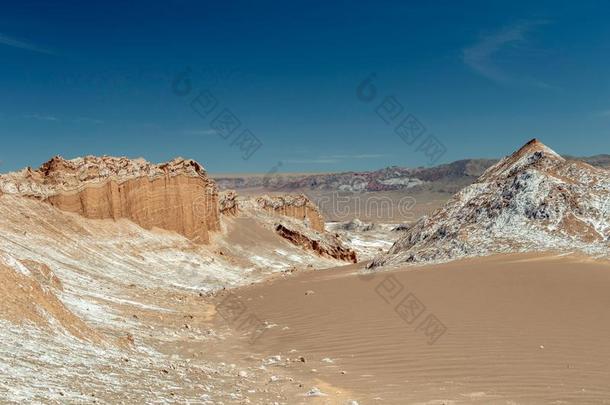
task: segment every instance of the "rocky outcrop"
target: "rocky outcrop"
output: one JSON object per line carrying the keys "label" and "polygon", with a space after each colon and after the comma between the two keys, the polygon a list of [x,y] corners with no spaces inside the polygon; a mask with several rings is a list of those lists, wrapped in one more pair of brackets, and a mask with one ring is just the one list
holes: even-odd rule
{"label": "rocky outcrop", "polygon": [[306,232],[282,223],[276,225],[275,230],[277,234],[294,244],[308,250],[312,250],[321,256],[336,259],[353,263],[357,262],[357,254],[352,250],[343,246],[340,240],[334,235],[328,233],[324,234]]}
{"label": "rocky outcrop", "polygon": [[610,252],[610,172],[579,161],[568,161],[535,139],[487,170],[475,183],[454,195],[443,207],[432,214],[422,218],[405,232],[387,253],[375,259],[373,265],[397,264],[405,262],[432,261],[444,261],[460,257],[475,256],[504,252],[552,250],[576,250],[595,255],[608,256]]}
{"label": "rocky outcrop", "polygon": [[141,159],[90,156],[71,160],[66,160],[58,156],[34,170],[28,168],[20,172],[0,176],[0,190],[4,193],[17,194],[42,200],[64,211],[76,213],[91,219],[114,219],[127,218],[147,229],[155,227],[177,232],[198,243],[209,243],[209,233],[220,229],[218,193],[215,183],[208,178],[202,166],[195,161],[178,158],[163,164],[155,165]]}
{"label": "rocky outcrop", "polygon": [[239,198],[239,211],[241,216],[253,218],[264,227],[271,230],[291,243],[305,250],[314,251],[318,256],[356,263],[357,253],[345,244],[338,234],[325,231],[325,225],[316,205],[304,196],[280,195],[282,196],[243,197]]}
{"label": "rocky outcrop", "polygon": [[375,229],[376,225],[373,223],[365,223],[358,219],[355,218],[350,221],[340,224],[337,228],[345,231],[356,232],[367,232]]}
{"label": "rocky outcrop", "polygon": [[267,211],[304,221],[308,227],[319,232],[324,232],[324,220],[317,206],[306,196],[302,195],[263,196],[256,199],[257,204],[263,209]]}
{"label": "rocky outcrop", "polygon": [[237,215],[239,209],[236,192],[232,190],[224,191],[219,193],[219,207],[221,215],[227,215],[232,216]]}

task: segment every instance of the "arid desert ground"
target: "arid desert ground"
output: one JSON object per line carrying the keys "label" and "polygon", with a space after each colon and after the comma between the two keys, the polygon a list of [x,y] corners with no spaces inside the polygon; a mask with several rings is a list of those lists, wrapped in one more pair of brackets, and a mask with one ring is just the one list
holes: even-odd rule
{"label": "arid desert ground", "polygon": [[[345,193],[311,189],[288,192],[275,188],[263,193],[260,186],[237,191],[221,189],[198,162],[182,158],[158,165],[139,159],[88,156],[70,160],[56,157],[38,168],[0,175],[0,396],[1,403],[376,404],[595,404],[610,402],[610,320],[610,262],[608,258],[610,173],[604,168],[562,157],[536,139],[491,165],[452,193],[438,190],[438,184],[406,180],[390,184],[418,184],[419,188]],[[327,203],[337,197],[343,206]]]}
{"label": "arid desert ground", "polygon": [[124,1],[3,1],[0,18],[0,405],[610,405],[610,79],[610,1],[503,0],[497,1],[136,0]]}

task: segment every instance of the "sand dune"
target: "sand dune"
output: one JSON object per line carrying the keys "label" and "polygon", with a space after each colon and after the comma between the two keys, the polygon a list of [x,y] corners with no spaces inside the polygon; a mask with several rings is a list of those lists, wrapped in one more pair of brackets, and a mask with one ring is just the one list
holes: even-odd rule
{"label": "sand dune", "polygon": [[[603,262],[582,260],[576,256],[520,254],[464,260],[442,265],[404,268],[398,271],[377,273],[371,279],[356,275],[357,265],[330,271],[305,272],[292,278],[250,287],[238,292],[254,313],[276,326],[256,343],[256,349],[267,355],[302,356],[307,360],[290,370],[303,378],[315,377],[330,385],[352,393],[362,403],[410,404],[415,403],[492,403],[496,404],[565,403],[610,403],[610,388],[608,384],[610,345],[610,322],[605,315],[610,303],[610,264]],[[408,293],[412,293],[426,306],[420,317],[409,324],[396,313],[395,308]],[[432,346],[418,325],[433,313],[446,326],[447,330]],[[388,280],[396,281],[402,290],[387,288]],[[338,403],[328,397],[325,403]]]}

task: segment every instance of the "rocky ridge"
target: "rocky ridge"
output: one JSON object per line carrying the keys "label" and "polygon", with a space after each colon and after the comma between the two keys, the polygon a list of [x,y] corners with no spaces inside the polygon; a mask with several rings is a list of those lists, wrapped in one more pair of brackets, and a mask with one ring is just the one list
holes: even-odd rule
{"label": "rocky ridge", "polygon": [[[155,228],[176,232],[196,243],[207,244],[211,242],[211,233],[222,231],[221,216],[234,217],[240,214],[239,198],[235,192],[230,190],[219,193],[214,181],[209,179],[202,165],[192,160],[177,158],[164,164],[152,164],[143,159],[129,159],[124,157],[92,156],[68,160],[56,156],[36,170],[30,168],[0,176],[0,193],[30,198],[47,203],[63,211],[78,214],[87,219],[127,219],[148,230]],[[356,260],[355,252],[343,247],[338,239],[325,232],[324,219],[315,204],[304,195],[289,195],[269,196],[265,195],[254,199],[247,206],[257,210],[247,210],[244,215],[260,220],[277,233],[297,246],[326,258],[352,261]],[[277,232],[277,223],[283,223],[285,232]],[[259,210],[270,214],[261,216]]]}
{"label": "rocky ridge", "polygon": [[[405,167],[393,166],[373,171],[359,171],[309,174],[270,172],[266,174],[252,175],[217,175],[213,176],[220,189],[255,190],[285,192],[344,192],[348,193],[401,191],[411,193],[423,191],[431,191],[452,194],[475,182],[484,171],[498,162],[498,159],[464,159],[431,167]],[[610,168],[610,155],[602,154],[586,157],[563,156],[569,160],[579,160],[600,168]]]}
{"label": "rocky ridge", "polygon": [[294,195],[270,196],[266,195],[256,198],[256,203],[263,209],[281,215],[286,216],[305,221],[313,230],[320,232],[324,232],[324,220],[318,208],[307,196],[302,194],[298,195]]}
{"label": "rocky ridge", "polygon": [[218,196],[217,186],[208,177],[202,166],[193,160],[178,158],[163,164],[153,164],[141,159],[90,156],[69,160],[56,156],[36,170],[30,168],[0,176],[0,192],[8,194],[14,194],[42,200],[64,211],[76,213],[90,219],[112,219],[127,218],[146,229],[159,228],[177,232],[198,243],[209,243],[210,233],[220,229]]}
{"label": "rocky ridge", "polygon": [[286,195],[282,196],[264,196],[256,198],[242,198],[238,201],[242,214],[256,218],[265,226],[292,244],[305,250],[314,252],[321,257],[356,263],[358,259],[356,252],[345,243],[337,233],[329,232],[325,229],[324,220],[316,205],[304,195]]}
{"label": "rocky ridge", "polygon": [[278,223],[275,228],[276,233],[293,244],[315,252],[321,256],[336,259],[353,263],[358,263],[357,255],[355,251],[345,246],[337,235],[330,234],[326,235],[318,233],[313,233],[304,232],[297,227],[291,227],[286,224]]}
{"label": "rocky ridge", "polygon": [[606,256],[609,252],[610,220],[610,172],[582,162],[565,159],[534,138],[517,151],[486,170],[476,182],[457,193],[442,207],[429,216],[423,217],[405,232],[386,254],[377,257],[371,266],[389,265],[407,262],[436,261],[445,261],[461,257],[488,255],[492,253],[544,250],[579,250],[590,254]]}

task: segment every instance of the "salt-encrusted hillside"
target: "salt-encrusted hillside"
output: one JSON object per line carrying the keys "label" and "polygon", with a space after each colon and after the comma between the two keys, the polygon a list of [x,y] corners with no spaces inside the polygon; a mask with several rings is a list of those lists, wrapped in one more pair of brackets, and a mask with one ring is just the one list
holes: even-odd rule
{"label": "salt-encrusted hillside", "polygon": [[[141,403],[153,401],[171,403],[269,403],[286,398],[286,389],[296,396],[301,388],[280,384],[259,391],[272,377],[258,358],[247,363],[222,358],[228,336],[241,338],[242,330],[229,334],[226,320],[216,312],[214,292],[292,273],[296,268],[336,266],[355,259],[355,253],[331,233],[314,229],[312,218],[324,224],[316,208],[303,196],[276,198],[272,210],[253,199],[241,199],[227,191],[218,196],[215,183],[208,179],[200,163],[179,158],[161,165],[126,158],[90,157],[67,160],[57,157],[38,168],[0,175],[0,366],[0,403]],[[259,318],[255,326],[263,331],[269,325]]]}
{"label": "salt-encrusted hillside", "polygon": [[429,216],[423,217],[398,240],[387,253],[380,256],[373,262],[373,266],[424,261],[444,261],[460,257],[484,255],[501,252],[552,250],[572,251],[577,250],[596,255],[607,255],[609,251],[610,219],[610,172],[578,161],[566,160],[534,138],[517,151],[486,170],[476,182],[457,193],[442,207]]}

